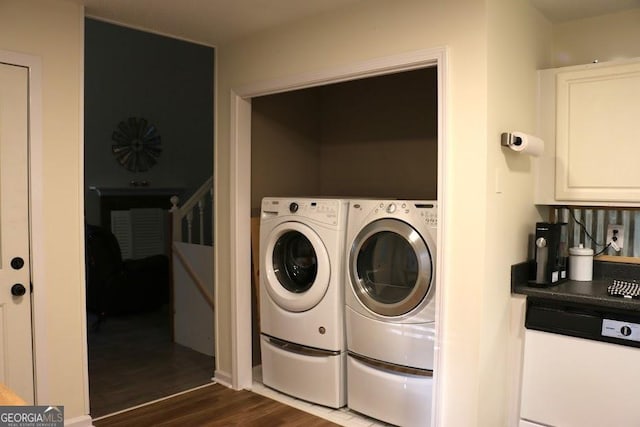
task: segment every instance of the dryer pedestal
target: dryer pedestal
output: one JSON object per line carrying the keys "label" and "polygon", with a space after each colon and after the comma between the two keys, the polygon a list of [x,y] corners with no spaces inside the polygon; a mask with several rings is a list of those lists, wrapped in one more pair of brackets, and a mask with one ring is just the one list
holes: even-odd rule
{"label": "dryer pedestal", "polygon": [[308,348],[262,335],[261,340],[262,372],[264,385],[289,395],[314,403],[333,408],[339,408],[346,405],[346,395],[345,372],[346,357],[344,352],[332,352]]}
{"label": "dryer pedestal", "polygon": [[350,307],[346,307],[345,312],[347,339],[347,348],[351,352],[393,364],[415,368],[429,370],[434,370],[434,355],[436,327],[435,322],[421,323],[391,323],[365,317],[354,310]]}
{"label": "dryer pedestal", "polygon": [[347,357],[348,407],[353,410],[373,418],[392,424],[405,427],[422,427],[429,426],[431,421],[431,407],[433,383],[433,377],[400,372],[386,369],[382,366],[373,366],[350,355]]}

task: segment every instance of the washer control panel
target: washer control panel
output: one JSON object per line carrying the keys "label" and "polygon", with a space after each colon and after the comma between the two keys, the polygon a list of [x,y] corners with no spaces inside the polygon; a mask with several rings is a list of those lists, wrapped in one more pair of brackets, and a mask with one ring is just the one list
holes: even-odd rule
{"label": "washer control panel", "polygon": [[344,208],[345,202],[337,199],[290,199],[264,198],[262,204],[262,217],[269,217],[286,215],[299,216],[316,221],[316,222],[331,225],[336,225],[341,217]]}
{"label": "washer control panel", "polygon": [[604,336],[627,340],[640,342],[640,324],[608,319],[602,319],[602,329],[601,334]]}

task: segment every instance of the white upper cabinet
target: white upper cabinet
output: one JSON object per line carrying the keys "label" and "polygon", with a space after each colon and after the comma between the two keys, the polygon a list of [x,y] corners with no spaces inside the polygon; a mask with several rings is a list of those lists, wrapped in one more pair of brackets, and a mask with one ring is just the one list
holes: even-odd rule
{"label": "white upper cabinet", "polygon": [[640,59],[621,62],[592,64],[539,71],[539,132],[545,143],[545,153],[538,161],[536,203],[543,204],[572,203],[610,205],[640,205]]}

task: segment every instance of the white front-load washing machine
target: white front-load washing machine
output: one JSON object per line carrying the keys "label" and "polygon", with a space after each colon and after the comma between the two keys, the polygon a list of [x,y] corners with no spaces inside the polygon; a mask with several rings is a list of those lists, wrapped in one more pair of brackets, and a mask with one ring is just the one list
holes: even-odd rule
{"label": "white front-load washing machine", "polygon": [[348,201],[340,199],[316,198],[263,198],[261,210],[260,243],[260,317],[262,372],[264,385],[298,398],[329,407],[338,408],[346,405],[346,344],[344,326],[344,250]]}
{"label": "white front-load washing machine", "polygon": [[437,202],[410,200],[352,200],[349,208],[345,256],[345,315],[348,355],[347,360],[348,407],[371,417],[400,426],[426,426],[430,425],[433,380],[435,333],[435,282],[437,223]]}

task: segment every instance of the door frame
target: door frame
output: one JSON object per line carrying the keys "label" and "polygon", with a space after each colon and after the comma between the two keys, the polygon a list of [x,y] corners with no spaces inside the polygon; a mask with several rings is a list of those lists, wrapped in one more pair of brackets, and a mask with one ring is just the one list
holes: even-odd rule
{"label": "door frame", "polygon": [[34,395],[36,404],[50,401],[51,394],[48,382],[49,377],[45,362],[49,353],[47,346],[48,341],[46,329],[46,320],[45,316],[48,306],[45,265],[45,246],[44,241],[45,229],[43,195],[43,181],[42,96],[42,66],[40,57],[0,49],[0,62],[28,68],[28,113],[29,121],[28,128],[29,206],[29,223],[31,282],[35,285],[31,294],[32,304],[32,330],[34,369]]}
{"label": "door frame", "polygon": [[[252,331],[251,318],[245,314],[251,312],[251,302],[250,287],[244,285],[251,282],[250,206],[251,190],[251,154],[251,98],[266,95],[375,76],[436,66],[438,79],[438,229],[437,246],[439,254],[446,253],[443,235],[449,227],[446,211],[448,205],[444,187],[449,172],[447,159],[451,158],[451,144],[448,144],[448,123],[447,100],[448,94],[447,47],[420,50],[364,61],[359,61],[339,67],[238,87],[231,88],[230,129],[230,202],[231,311],[231,357],[232,369],[230,382],[234,389],[250,388],[252,384]],[[444,305],[444,293],[441,285],[446,282],[443,256],[437,256],[436,292],[437,304],[436,313],[438,338],[442,341],[445,319],[442,312]],[[445,359],[442,346],[437,344],[435,355],[434,387],[441,390],[445,381],[438,375]],[[443,402],[440,393],[434,393],[433,421],[438,419]],[[217,326],[226,319],[216,319]],[[217,289],[219,281],[215,281]]]}

